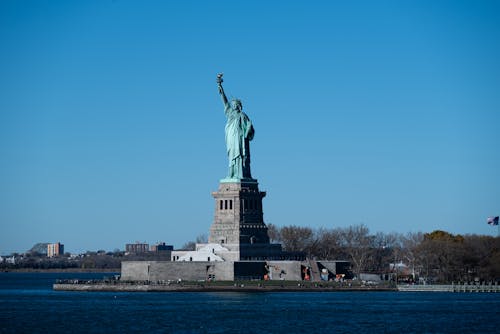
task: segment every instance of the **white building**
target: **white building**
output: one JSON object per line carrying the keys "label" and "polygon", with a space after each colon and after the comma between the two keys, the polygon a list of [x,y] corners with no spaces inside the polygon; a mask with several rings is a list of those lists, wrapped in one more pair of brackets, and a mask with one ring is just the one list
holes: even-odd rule
{"label": "white building", "polygon": [[176,251],[172,251],[171,256],[171,261],[197,261],[218,262],[224,262],[224,253],[229,253],[230,251],[226,248],[218,244],[196,244],[196,251],[181,251],[183,250]]}

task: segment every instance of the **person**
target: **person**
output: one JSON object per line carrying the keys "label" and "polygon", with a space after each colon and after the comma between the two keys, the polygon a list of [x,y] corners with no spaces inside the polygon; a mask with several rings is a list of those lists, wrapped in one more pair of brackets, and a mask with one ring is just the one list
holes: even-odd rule
{"label": "person", "polygon": [[217,78],[218,87],[224,106],[224,110],[227,121],[225,127],[225,137],[229,166],[227,179],[251,179],[250,162],[250,147],[249,142],[253,139],[255,131],[251,121],[247,115],[242,110],[242,102],[238,99],[234,99],[229,103],[222,86],[222,76],[220,73]]}

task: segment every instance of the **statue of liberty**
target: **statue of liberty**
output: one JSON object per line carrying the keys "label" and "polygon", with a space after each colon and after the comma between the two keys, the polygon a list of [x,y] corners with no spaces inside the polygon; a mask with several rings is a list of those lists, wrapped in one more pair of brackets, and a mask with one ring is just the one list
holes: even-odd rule
{"label": "statue of liberty", "polygon": [[250,164],[250,149],[249,142],[253,139],[254,133],[254,129],[248,116],[242,110],[242,102],[238,99],[234,99],[229,103],[222,86],[222,73],[217,75],[218,88],[224,105],[224,109],[227,120],[225,128],[225,138],[229,163],[229,167],[228,174],[226,179],[251,179]]}

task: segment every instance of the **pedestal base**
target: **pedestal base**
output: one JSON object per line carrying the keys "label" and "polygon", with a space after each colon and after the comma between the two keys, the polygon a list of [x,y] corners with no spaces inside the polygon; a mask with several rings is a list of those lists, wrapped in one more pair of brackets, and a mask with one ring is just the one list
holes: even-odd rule
{"label": "pedestal base", "polygon": [[210,229],[209,243],[219,243],[224,247],[228,246],[234,248],[236,244],[239,251],[239,245],[269,245],[268,229],[263,220],[262,199],[267,193],[259,191],[257,179],[224,179],[220,182],[218,191],[211,193],[215,200],[215,210],[214,221]]}

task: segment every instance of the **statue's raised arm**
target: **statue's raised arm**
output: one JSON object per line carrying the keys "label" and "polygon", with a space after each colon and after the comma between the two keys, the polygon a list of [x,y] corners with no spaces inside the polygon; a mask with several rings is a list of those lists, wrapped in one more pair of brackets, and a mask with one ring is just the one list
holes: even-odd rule
{"label": "statue's raised arm", "polygon": [[222,100],[224,105],[227,106],[228,102],[228,101],[223,88],[222,86],[223,78],[222,80],[223,73],[219,73],[217,76],[217,80],[219,92],[220,95],[221,93]]}

